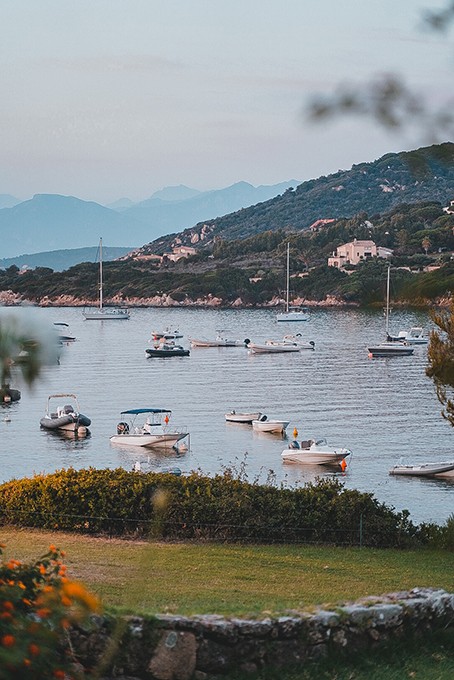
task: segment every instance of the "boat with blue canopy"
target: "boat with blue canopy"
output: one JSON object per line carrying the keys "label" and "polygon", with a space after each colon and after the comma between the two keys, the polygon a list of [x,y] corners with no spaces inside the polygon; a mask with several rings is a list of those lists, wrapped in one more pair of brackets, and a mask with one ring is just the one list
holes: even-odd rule
{"label": "boat with blue canopy", "polygon": [[[117,425],[117,433],[110,437],[110,442],[116,444],[164,449],[177,448],[178,443],[189,436],[188,428],[178,427],[170,424],[172,410],[160,408],[136,408],[122,411],[120,415],[121,420]],[[145,416],[144,420],[139,416]]]}

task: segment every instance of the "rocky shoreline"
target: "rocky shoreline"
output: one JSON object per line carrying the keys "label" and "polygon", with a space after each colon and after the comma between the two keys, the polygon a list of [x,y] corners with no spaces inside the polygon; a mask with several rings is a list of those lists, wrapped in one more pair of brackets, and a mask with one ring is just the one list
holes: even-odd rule
{"label": "rocky shoreline", "polygon": [[[104,306],[126,306],[130,308],[210,308],[245,309],[262,309],[282,307],[284,300],[278,296],[263,304],[247,304],[239,297],[231,303],[210,294],[196,299],[188,298],[182,301],[175,300],[170,295],[162,294],[147,298],[139,297],[125,297],[118,295],[104,299]],[[92,307],[97,306],[97,301],[85,298],[82,299],[71,295],[61,295],[54,297],[45,296],[38,299],[29,299],[10,290],[0,291],[0,306],[8,307],[23,306],[52,307]],[[312,308],[345,308],[349,309],[362,307],[359,303],[345,300],[328,294],[324,300],[309,300],[301,298],[296,298],[292,301],[292,305],[300,305]],[[392,306],[405,308],[410,307],[426,308],[435,307],[449,307],[452,301],[450,297],[443,297],[435,300],[409,301],[394,301]]]}
{"label": "rocky shoreline", "polygon": [[[221,298],[210,295],[195,299],[186,299],[180,302],[174,299],[169,295],[163,294],[147,298],[126,298],[122,296],[114,296],[104,300],[105,306],[126,306],[132,308],[228,308],[236,309],[275,308],[283,305],[284,301],[278,297],[274,297],[268,302],[261,305],[245,304],[242,299],[238,298],[232,302],[227,302]],[[97,305],[96,300],[83,299],[68,295],[62,295],[55,297],[44,296],[38,300],[25,298],[18,293],[9,290],[0,292],[0,306],[10,307],[21,306],[56,307],[92,307]],[[327,296],[324,300],[318,301],[299,298],[295,299],[292,304],[310,307],[331,308],[358,308],[359,304],[345,301],[334,296]]]}

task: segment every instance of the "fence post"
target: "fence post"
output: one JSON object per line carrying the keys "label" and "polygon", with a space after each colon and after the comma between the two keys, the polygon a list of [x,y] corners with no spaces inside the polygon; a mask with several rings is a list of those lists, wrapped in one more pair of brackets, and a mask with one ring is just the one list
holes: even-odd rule
{"label": "fence post", "polygon": [[363,515],[361,512],[360,516],[359,525],[359,547],[362,548],[363,542]]}

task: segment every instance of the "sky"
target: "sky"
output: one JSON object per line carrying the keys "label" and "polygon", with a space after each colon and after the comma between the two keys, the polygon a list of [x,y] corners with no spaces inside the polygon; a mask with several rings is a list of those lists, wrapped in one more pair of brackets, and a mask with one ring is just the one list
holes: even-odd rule
{"label": "sky", "polygon": [[370,120],[348,117],[318,125],[308,120],[307,107],[316,95],[334,93],[341,85],[364,83],[381,74],[396,73],[431,102],[446,102],[452,90],[453,54],[448,35],[435,35],[423,27],[422,11],[443,6],[443,0],[362,0],[104,0],[0,0],[0,194],[11,194],[24,200],[38,193],[59,193],[107,204],[125,196],[137,202],[163,187],[182,184],[202,190],[221,188],[242,180],[255,185],[272,184],[292,179],[303,181],[351,167],[355,163],[372,161],[386,153],[412,149],[431,141],[412,130],[391,133]]}

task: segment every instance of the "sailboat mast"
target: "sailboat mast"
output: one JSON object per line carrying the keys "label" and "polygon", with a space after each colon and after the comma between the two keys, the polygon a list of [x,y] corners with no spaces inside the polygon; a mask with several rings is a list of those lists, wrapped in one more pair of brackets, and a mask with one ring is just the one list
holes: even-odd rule
{"label": "sailboat mast", "polygon": [[289,256],[289,252],[290,246],[288,242],[287,247],[287,263],[286,284],[286,311],[288,314],[289,308],[289,261],[290,263]]}
{"label": "sailboat mast", "polygon": [[100,238],[99,251],[99,304],[99,308],[102,309],[103,307],[103,281],[102,258],[102,238]]}
{"label": "sailboat mast", "polygon": [[387,282],[386,299],[385,322],[386,335],[388,338],[389,332],[389,309],[390,287],[390,266],[388,263]]}

